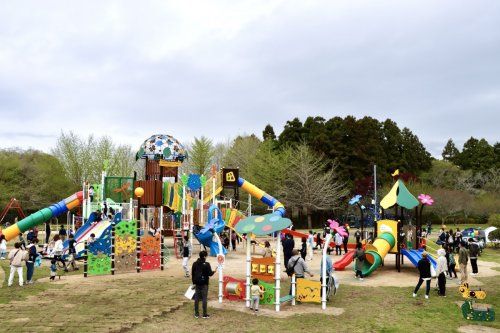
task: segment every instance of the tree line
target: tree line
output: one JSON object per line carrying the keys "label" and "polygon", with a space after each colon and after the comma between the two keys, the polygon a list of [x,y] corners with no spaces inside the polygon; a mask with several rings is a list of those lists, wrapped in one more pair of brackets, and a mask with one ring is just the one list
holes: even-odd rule
{"label": "tree line", "polygon": [[[309,227],[321,222],[313,219],[317,212],[338,217],[349,210],[347,202],[351,195],[362,194],[366,205],[370,203],[373,193],[372,167],[376,163],[378,171],[379,200],[389,190],[394,180],[390,175],[397,168],[413,194],[428,193],[436,197],[436,205],[427,211],[436,222],[448,220],[470,222],[485,221],[499,213],[500,172],[499,143],[490,144],[484,139],[470,138],[459,151],[451,139],[444,146],[442,160],[434,160],[415,134],[408,128],[400,128],[391,118],[382,121],[369,117],[357,118],[349,116],[326,119],[320,117],[307,117],[304,122],[297,118],[287,121],[278,135],[270,124],[264,128],[261,137],[255,134],[240,136],[226,142],[215,143],[202,135],[185,144],[190,158],[181,166],[181,172],[187,173],[208,174],[212,164],[222,167],[239,167],[240,175],[282,201],[294,216],[303,216]],[[28,211],[41,208],[80,188],[83,181],[99,182],[103,169],[111,176],[129,176],[143,167],[134,157],[135,152],[131,146],[116,144],[108,137],[82,137],[70,132],[61,134],[50,155],[32,150],[24,151],[13,149],[0,151],[0,205],[4,206],[11,197],[19,198]],[[254,201],[255,212],[264,213],[268,208]]]}

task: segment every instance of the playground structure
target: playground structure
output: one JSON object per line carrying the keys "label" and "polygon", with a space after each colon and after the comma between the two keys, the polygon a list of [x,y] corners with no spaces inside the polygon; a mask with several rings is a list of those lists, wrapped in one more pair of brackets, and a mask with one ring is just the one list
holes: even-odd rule
{"label": "playground structure", "polygon": [[23,219],[26,217],[24,212],[19,201],[15,198],[11,198],[5,207],[0,214],[0,225],[1,225],[5,217],[6,217],[10,210],[16,210],[17,213],[20,218]]}

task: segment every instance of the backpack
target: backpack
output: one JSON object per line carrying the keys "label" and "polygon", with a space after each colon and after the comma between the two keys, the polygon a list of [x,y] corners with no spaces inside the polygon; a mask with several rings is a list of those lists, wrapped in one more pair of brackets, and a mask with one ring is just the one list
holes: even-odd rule
{"label": "backpack", "polygon": [[192,274],[192,280],[193,284],[198,285],[202,285],[206,284],[207,280],[207,277],[203,275],[204,267],[205,263],[197,262],[195,266],[194,267]]}
{"label": "backpack", "polygon": [[296,265],[301,258],[299,257],[295,262],[292,267],[287,267],[286,272],[289,277],[291,277],[294,273],[294,269]]}

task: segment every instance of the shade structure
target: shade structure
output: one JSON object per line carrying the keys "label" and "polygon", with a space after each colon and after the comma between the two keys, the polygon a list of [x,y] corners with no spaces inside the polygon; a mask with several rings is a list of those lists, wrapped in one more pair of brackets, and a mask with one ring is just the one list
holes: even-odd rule
{"label": "shade structure", "polygon": [[396,204],[407,209],[412,209],[419,204],[418,200],[413,196],[405,186],[403,181],[399,179],[393,186],[388,194],[381,200],[380,204],[383,209],[388,209]]}

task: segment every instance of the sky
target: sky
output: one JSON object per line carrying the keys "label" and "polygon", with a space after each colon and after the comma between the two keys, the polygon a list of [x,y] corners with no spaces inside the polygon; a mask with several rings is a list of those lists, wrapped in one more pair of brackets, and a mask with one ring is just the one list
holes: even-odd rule
{"label": "sky", "polygon": [[287,121],[297,117],[304,121],[307,116],[370,116],[382,120],[390,117],[401,127],[408,127],[418,136],[432,155],[439,156],[447,140],[452,137],[459,148],[471,136],[485,138],[492,143],[500,140],[500,0],[459,1],[375,1],[371,0],[325,1],[238,0],[216,1],[5,1],[0,1],[0,148],[14,147],[39,149],[49,153],[61,132],[72,131],[80,135],[110,136],[115,142],[137,147],[152,134],[170,134],[185,143],[203,134],[218,143],[242,134],[260,133],[269,122],[279,134]]}

